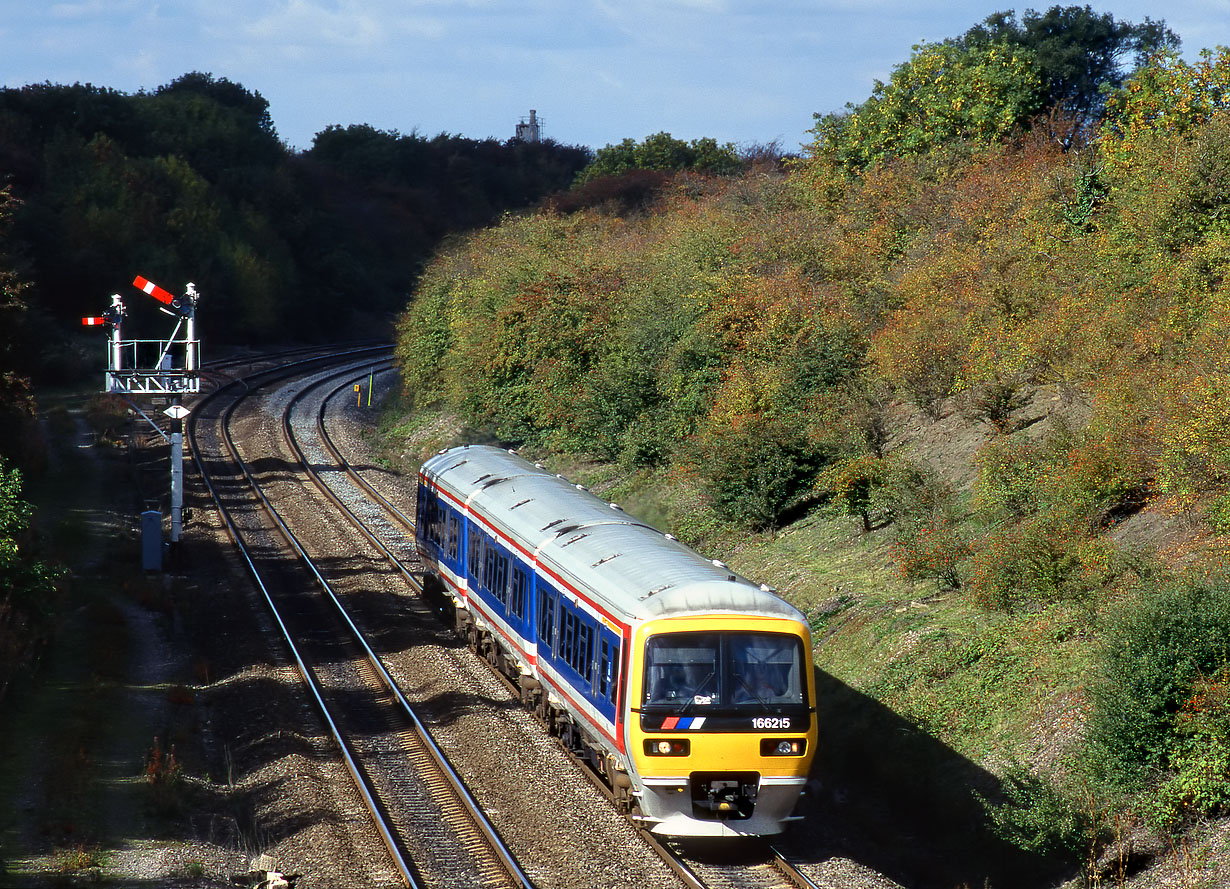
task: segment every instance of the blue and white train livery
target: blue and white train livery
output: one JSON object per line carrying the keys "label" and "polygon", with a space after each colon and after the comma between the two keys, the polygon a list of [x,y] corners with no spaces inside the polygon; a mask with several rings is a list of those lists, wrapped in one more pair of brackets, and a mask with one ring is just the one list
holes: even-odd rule
{"label": "blue and white train livery", "polygon": [[563,479],[504,450],[483,445],[448,449],[424,463],[419,478],[417,540],[427,583],[445,591],[455,603],[458,625],[478,651],[518,683],[525,701],[607,780],[621,806],[651,831],[676,837],[778,834],[791,819],[814,756],[817,739],[810,633],[802,614],[777,596]]}

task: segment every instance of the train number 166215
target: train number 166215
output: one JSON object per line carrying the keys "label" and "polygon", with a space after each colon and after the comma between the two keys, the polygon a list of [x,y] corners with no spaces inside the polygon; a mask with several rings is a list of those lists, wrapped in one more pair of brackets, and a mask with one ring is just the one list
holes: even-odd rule
{"label": "train number 166215", "polygon": [[789,729],[791,725],[791,721],[790,717],[754,717],[752,720],[752,727],[759,730],[772,729],[779,729],[784,730]]}

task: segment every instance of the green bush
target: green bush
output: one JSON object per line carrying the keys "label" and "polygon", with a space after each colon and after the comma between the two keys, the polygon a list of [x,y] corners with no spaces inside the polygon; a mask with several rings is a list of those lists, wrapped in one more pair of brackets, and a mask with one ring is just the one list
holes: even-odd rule
{"label": "green bush", "polygon": [[1158,829],[1171,830],[1187,815],[1212,816],[1225,811],[1230,805],[1230,740],[1221,735],[1195,735],[1178,742],[1170,757],[1171,774],[1160,783],[1149,802],[1147,809],[1151,820]]}
{"label": "green bush", "polygon": [[1184,703],[1173,723],[1175,741],[1169,756],[1170,775],[1160,782],[1149,799],[1147,811],[1155,826],[1163,830],[1171,830],[1187,816],[1212,816],[1230,809],[1230,670],[1223,669],[1212,677],[1197,680],[1193,693]]}
{"label": "green bush", "polygon": [[1021,765],[1010,768],[1002,784],[1003,800],[996,805],[983,800],[996,835],[1012,845],[1035,854],[1074,861],[1096,838],[1098,828],[1096,808],[1082,805],[1060,789],[1051,779],[1034,774]]}
{"label": "green bush", "polygon": [[1147,591],[1139,601],[1121,608],[1110,620],[1103,636],[1108,640],[1101,654],[1100,676],[1090,689],[1092,708],[1089,730],[1089,747],[1093,772],[1116,787],[1141,787],[1150,774],[1176,765],[1180,772],[1195,763],[1185,760],[1181,712],[1197,697],[1204,677],[1212,676],[1230,666],[1230,581],[1223,578],[1215,580],[1180,580]]}
{"label": "green bush", "polygon": [[699,447],[697,462],[703,488],[715,510],[722,518],[758,530],[774,528],[791,508],[800,504],[810,493],[813,479],[824,458],[801,433],[786,423],[760,417],[735,428],[722,428],[711,433]]}
{"label": "green bush", "polygon": [[743,166],[733,143],[720,145],[710,136],[688,142],[673,138],[668,132],[660,132],[649,136],[639,143],[631,138],[626,138],[616,145],[609,144],[596,151],[593,161],[578,173],[575,184],[580,186],[603,177],[614,176],[636,170],[657,170],[664,171],[688,169],[717,174],[733,174]]}
{"label": "green bush", "polygon": [[980,449],[977,458],[980,472],[975,491],[979,505],[1018,518],[1033,514],[1047,499],[1047,481],[1066,460],[1066,452],[1071,443],[1070,437],[1064,432],[1042,441],[1033,441],[1021,435],[995,439]]}

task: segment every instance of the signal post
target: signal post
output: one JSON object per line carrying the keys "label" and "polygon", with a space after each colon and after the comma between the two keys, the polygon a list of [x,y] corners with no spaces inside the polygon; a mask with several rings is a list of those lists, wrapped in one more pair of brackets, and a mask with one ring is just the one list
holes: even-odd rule
{"label": "signal post", "polygon": [[[146,419],[171,448],[171,542],[178,543],[182,534],[183,492],[183,444],[182,421],[190,412],[181,402],[184,394],[197,394],[200,390],[200,347],[195,324],[195,310],[199,296],[193,283],[187,283],[183,297],[177,297],[145,278],[138,275],[132,285],[159,302],[159,310],[175,319],[174,329],[167,339],[125,339],[122,332],[122,322],[125,314],[123,298],[118,294],[112,295],[110,308],[103,315],[82,318],[83,325],[105,327],[109,330],[104,392],[120,395],[139,414]],[[163,412],[172,420],[169,438],[132,399],[141,396],[168,396],[171,404]]]}

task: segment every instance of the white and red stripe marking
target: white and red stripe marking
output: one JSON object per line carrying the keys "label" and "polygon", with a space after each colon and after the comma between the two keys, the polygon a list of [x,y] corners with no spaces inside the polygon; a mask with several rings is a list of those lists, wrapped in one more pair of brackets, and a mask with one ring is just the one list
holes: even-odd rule
{"label": "white and red stripe marking", "polygon": [[107,319],[105,317],[97,316],[90,316],[81,318],[83,326],[102,326],[108,323]]}
{"label": "white and red stripe marking", "polygon": [[137,276],[133,282],[133,285],[162,303],[170,305],[174,299],[174,295],[145,278],[141,276]]}

